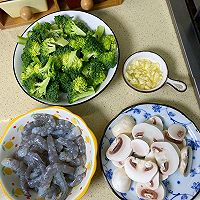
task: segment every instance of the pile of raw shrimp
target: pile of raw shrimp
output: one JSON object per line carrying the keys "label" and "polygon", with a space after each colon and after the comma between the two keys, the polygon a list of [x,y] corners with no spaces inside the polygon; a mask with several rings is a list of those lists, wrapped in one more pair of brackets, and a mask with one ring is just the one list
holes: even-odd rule
{"label": "pile of raw shrimp", "polygon": [[26,124],[22,133],[22,140],[18,149],[13,158],[7,158],[2,161],[2,165],[10,168],[18,175],[20,182],[20,186],[26,196],[30,198],[30,189],[35,190],[38,194],[38,196],[43,197],[47,200],[66,199],[72,188],[81,183],[86,174],[86,168],[84,167],[86,162],[86,149],[83,137],[81,135],[82,133],[79,127],[74,125],[70,122],[62,119],[58,119],[51,115],[41,113],[33,115],[34,121]]}

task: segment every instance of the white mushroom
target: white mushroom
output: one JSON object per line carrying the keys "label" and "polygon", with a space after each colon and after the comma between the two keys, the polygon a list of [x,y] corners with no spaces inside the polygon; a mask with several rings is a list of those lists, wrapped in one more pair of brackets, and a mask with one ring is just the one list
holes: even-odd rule
{"label": "white mushroom", "polygon": [[114,161],[120,161],[124,160],[132,153],[131,142],[130,138],[126,135],[125,134],[121,134],[116,138],[108,149],[106,153],[107,158]]}
{"label": "white mushroom", "polygon": [[179,163],[179,156],[177,152],[173,146],[170,143],[166,142],[154,142],[151,146],[151,151],[153,151],[155,156],[155,158],[159,166],[161,173],[168,176],[174,173],[178,169]]}
{"label": "white mushroom", "polygon": [[162,181],[166,180],[169,176],[167,175],[163,175],[165,174],[160,173],[160,180]]}
{"label": "white mushroom", "polygon": [[140,139],[136,139],[131,141],[131,146],[135,157],[136,156],[141,157],[145,157],[147,154],[148,156],[148,154],[150,150],[149,145],[144,141]]}
{"label": "white mushroom", "polygon": [[168,132],[167,136],[176,141],[176,142],[180,142],[181,143],[184,138],[185,138],[186,134],[187,131],[185,127],[179,124],[172,124],[170,127],[169,125]]}
{"label": "white mushroom", "polygon": [[137,138],[145,140],[150,146],[153,142],[160,141],[164,141],[164,137],[162,132],[156,127],[152,125],[145,123],[142,123],[138,124],[133,127],[132,134],[135,140]]}
{"label": "white mushroom", "polygon": [[156,161],[153,151],[150,151],[148,155],[145,156],[145,160],[147,161],[151,161],[155,163],[156,163]]}
{"label": "white mushroom", "polygon": [[147,123],[155,126],[160,130],[162,131],[163,129],[163,123],[160,117],[156,116],[154,116],[150,118],[145,122]]}
{"label": "white mushroom", "polygon": [[113,135],[116,137],[121,134],[125,134],[129,136],[131,136],[132,130],[135,125],[135,120],[132,116],[128,115],[123,116],[114,126],[113,126],[111,130],[112,130]]}
{"label": "white mushroom", "polygon": [[157,188],[159,189],[153,190],[146,187],[145,186],[145,185],[138,183],[136,185],[136,193],[139,198],[150,200],[163,200],[165,198],[166,194],[166,192],[163,184],[159,184],[161,185]]}
{"label": "white mushroom", "polygon": [[181,158],[180,167],[179,169],[182,175],[183,174],[184,176],[188,176],[188,175],[191,169],[192,163],[192,148],[189,146],[184,147],[181,151]]}
{"label": "white mushroom", "polygon": [[113,165],[118,168],[123,168],[125,163],[125,161],[114,161],[112,160]]}
{"label": "white mushroom", "polygon": [[134,181],[142,183],[146,183],[150,181],[155,175],[157,173],[158,169],[157,165],[154,162],[142,160],[138,158],[132,156],[128,158],[127,158],[124,165],[125,171],[129,178]]}
{"label": "white mushroom", "polygon": [[168,130],[164,130],[163,133],[165,138],[164,141],[169,142],[170,142],[177,145],[180,151],[181,150],[186,146],[186,141],[184,138],[181,142],[176,140],[175,140],[169,137]]}
{"label": "white mushroom", "polygon": [[146,183],[145,182],[145,186],[149,188],[150,189],[155,190],[159,187],[160,183],[160,175],[159,174],[161,173],[157,172],[156,174],[150,182]]}
{"label": "white mushroom", "polygon": [[130,188],[131,183],[131,179],[129,178],[125,172],[124,168],[116,168],[113,173],[112,180],[112,182],[113,188],[119,192],[125,193],[126,191],[127,193]]}

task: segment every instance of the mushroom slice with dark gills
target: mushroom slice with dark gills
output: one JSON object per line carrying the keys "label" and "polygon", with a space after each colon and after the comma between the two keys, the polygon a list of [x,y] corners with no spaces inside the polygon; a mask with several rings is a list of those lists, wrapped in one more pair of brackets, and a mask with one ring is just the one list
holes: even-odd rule
{"label": "mushroom slice with dark gills", "polygon": [[152,180],[147,183],[143,184],[150,189],[155,190],[160,186],[160,175],[159,174],[161,173],[157,172],[156,174],[152,179]]}
{"label": "mushroom slice with dark gills", "polygon": [[153,116],[146,121],[145,122],[152,125],[156,126],[158,129],[162,131],[163,129],[163,123],[160,117],[156,116]]}
{"label": "mushroom slice with dark gills", "polygon": [[124,168],[116,168],[113,173],[112,180],[112,182],[113,188],[119,192],[124,193],[128,192],[130,188],[131,183],[131,179],[129,178],[125,172]]}
{"label": "mushroom slice with dark gills", "polygon": [[155,158],[160,169],[160,172],[164,175],[168,175],[168,176],[174,173],[178,169],[179,163],[179,156],[176,150],[173,146],[173,145],[167,142],[154,142],[151,146],[151,151],[155,152],[154,153]]}
{"label": "mushroom slice with dark gills", "polygon": [[145,140],[150,146],[153,142],[160,141],[164,141],[164,136],[162,132],[156,127],[152,125],[145,123],[142,123],[138,124],[134,126],[132,131],[132,135],[134,138],[135,139],[141,139]]}
{"label": "mushroom slice with dark gills", "polygon": [[163,184],[160,184],[160,185],[157,189],[153,190],[147,187],[144,184],[138,183],[136,185],[136,193],[139,198],[150,200],[163,200],[165,198],[166,194],[165,188],[164,188]]}
{"label": "mushroom slice with dark gills", "polygon": [[126,115],[122,117],[112,128],[112,132],[115,137],[116,137],[121,134],[125,134],[129,136],[131,136],[132,130],[135,125],[135,120],[132,116],[128,115]]}
{"label": "mushroom slice with dark gills", "polygon": [[116,138],[108,149],[106,153],[107,158],[113,161],[120,161],[124,160],[132,153],[131,142],[130,138],[126,135],[125,134],[121,134]]}
{"label": "mushroom slice with dark gills", "polygon": [[192,163],[192,148],[189,146],[184,147],[181,151],[181,158],[180,165],[179,169],[182,175],[183,174],[184,176],[188,176],[188,175],[191,169]]}
{"label": "mushroom slice with dark gills", "polygon": [[185,137],[187,132],[186,128],[183,126],[179,124],[171,124],[173,125],[169,126],[168,131],[167,137],[168,137],[176,141],[181,143]]}
{"label": "mushroom slice with dark gills", "polygon": [[157,173],[158,169],[157,165],[154,162],[142,160],[138,158],[132,156],[128,158],[127,158],[124,165],[125,171],[129,178],[134,181],[142,183],[146,183],[152,180],[152,179],[155,175]]}
{"label": "mushroom slice with dark gills", "polygon": [[150,149],[149,145],[143,140],[139,139],[135,139],[131,141],[131,145],[133,152],[134,156],[140,157],[144,157],[149,154]]}

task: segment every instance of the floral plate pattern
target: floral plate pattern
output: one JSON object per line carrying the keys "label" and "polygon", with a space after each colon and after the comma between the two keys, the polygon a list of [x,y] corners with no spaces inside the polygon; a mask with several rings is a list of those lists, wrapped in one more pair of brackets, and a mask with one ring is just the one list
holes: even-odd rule
{"label": "floral plate pattern", "polygon": [[[2,139],[0,137],[0,163],[3,159],[7,157],[11,157],[15,152],[21,141],[21,132],[26,124],[33,121],[33,117],[32,117],[34,113],[45,113],[50,114],[58,118],[67,120],[81,128],[83,137],[86,145],[86,159],[87,157],[86,166],[87,170],[86,175],[82,182],[77,186],[73,188],[67,199],[68,200],[80,199],[86,192],[89,186],[92,177],[96,169],[97,142],[95,137],[91,130],[87,126],[83,120],[78,116],[72,113],[66,109],[58,106],[53,106],[55,107],[50,107],[42,109],[36,109],[29,112],[24,115],[18,117],[11,121],[7,127]],[[31,191],[31,196],[30,198],[23,195],[23,193],[19,186],[18,177],[14,174],[10,168],[4,167],[0,164],[0,185],[4,193],[8,199],[27,200],[27,199],[34,200],[44,200],[43,198],[39,198],[35,192]]]}
{"label": "floral plate pattern", "polygon": [[196,197],[200,190],[200,137],[200,133],[195,124],[182,113],[176,109],[169,106],[162,105],[158,104],[142,104],[134,106],[125,109],[115,118],[110,122],[106,128],[100,144],[100,154],[101,166],[106,180],[113,191],[120,199],[131,200],[143,200],[138,198],[135,192],[135,186],[133,182],[130,189],[127,193],[119,193],[113,188],[111,180],[112,180],[113,171],[116,167],[112,163],[106,156],[106,152],[111,143],[114,141],[114,137],[110,129],[125,115],[130,115],[134,117],[137,123],[144,122],[152,116],[159,116],[162,120],[164,124],[164,128],[166,128],[170,125],[176,123],[181,124],[187,128],[188,132],[186,137],[187,145],[191,146],[193,150],[193,155],[192,168],[189,175],[185,178],[178,170],[162,183],[166,186],[166,195],[165,200],[190,200]]}

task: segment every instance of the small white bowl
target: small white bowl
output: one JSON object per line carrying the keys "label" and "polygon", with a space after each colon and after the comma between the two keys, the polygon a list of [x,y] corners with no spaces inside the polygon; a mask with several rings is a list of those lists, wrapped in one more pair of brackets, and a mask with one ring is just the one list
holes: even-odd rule
{"label": "small white bowl", "polygon": [[[166,83],[170,85],[178,91],[180,92],[184,92],[187,88],[186,84],[183,82],[175,80],[168,78],[168,70],[167,65],[163,58],[157,54],[152,52],[144,51],[140,51],[142,52],[137,52],[128,57],[124,64],[123,69],[123,77],[126,83],[132,88],[140,92],[142,92],[146,93],[155,91],[161,88]],[[162,75],[162,79],[156,87],[152,89],[146,90],[139,89],[130,84],[125,75],[127,68],[127,67],[135,61],[140,59],[147,59],[151,61],[159,64],[161,71]]]}

